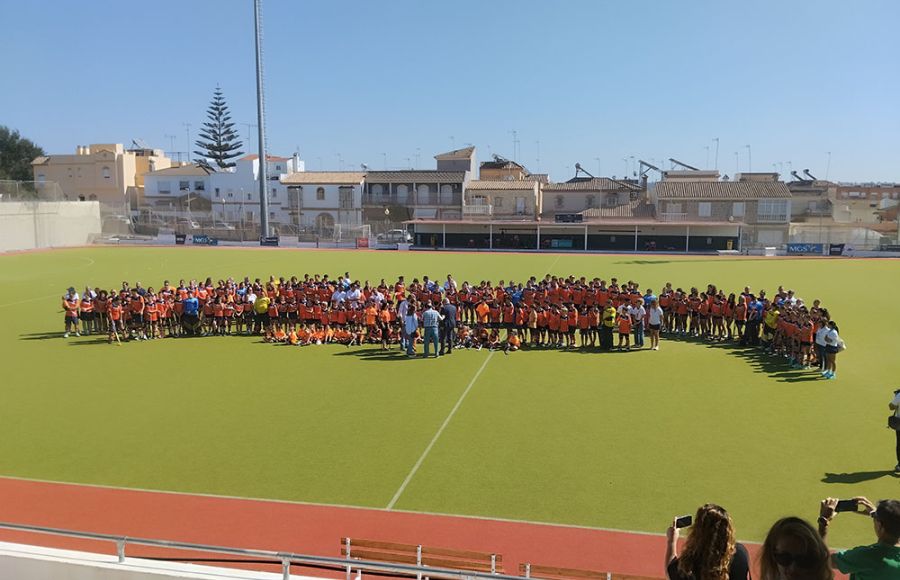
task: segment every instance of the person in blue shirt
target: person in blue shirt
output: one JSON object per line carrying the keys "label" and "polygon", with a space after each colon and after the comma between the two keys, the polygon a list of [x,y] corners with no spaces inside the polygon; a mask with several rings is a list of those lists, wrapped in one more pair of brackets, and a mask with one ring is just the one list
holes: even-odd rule
{"label": "person in blue shirt", "polygon": [[195,335],[199,326],[199,301],[196,297],[192,295],[183,300],[183,310],[182,321],[183,329],[186,334]]}
{"label": "person in blue shirt", "polygon": [[645,293],[643,297],[644,304],[645,308],[649,308],[654,301],[658,301],[657,296],[653,293],[652,289],[648,288]]}

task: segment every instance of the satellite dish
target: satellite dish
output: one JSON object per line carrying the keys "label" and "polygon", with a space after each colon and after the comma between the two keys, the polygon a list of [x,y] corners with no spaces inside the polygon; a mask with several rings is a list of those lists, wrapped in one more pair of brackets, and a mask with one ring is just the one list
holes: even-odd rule
{"label": "satellite dish", "polygon": [[576,171],[580,171],[581,170],[581,166],[580,163],[575,163],[575,167]]}

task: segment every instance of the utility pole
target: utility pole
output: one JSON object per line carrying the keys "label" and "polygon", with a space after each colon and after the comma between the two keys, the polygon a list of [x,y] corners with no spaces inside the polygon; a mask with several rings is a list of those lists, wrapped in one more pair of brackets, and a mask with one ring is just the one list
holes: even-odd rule
{"label": "utility pole", "polygon": [[[170,147],[169,154],[171,157],[175,157],[175,143],[176,135],[167,134],[163,136],[169,140]],[[179,157],[178,161],[180,161],[180,151],[179,153]]]}
{"label": "utility pole", "polygon": [[252,133],[251,128],[256,128],[257,126],[256,124],[248,123],[240,123],[247,127],[248,144],[248,151],[252,150],[253,146],[252,141]]}
{"label": "utility pole", "polygon": [[269,215],[267,195],[267,165],[265,141],[265,119],[263,73],[262,42],[261,0],[254,0],[255,53],[256,59],[256,82],[259,170],[260,216],[260,237],[268,237],[270,233],[269,226]]}
{"label": "utility pole", "polygon": [[706,162],[704,166],[705,169],[708,169],[708,165],[710,152],[710,146],[705,146],[704,148],[706,152]]}
{"label": "utility pole", "polygon": [[747,144],[749,145],[745,145],[748,151],[748,173],[752,173],[752,156],[751,145]]}
{"label": "utility pole", "polygon": [[541,164],[540,166],[541,161],[540,156],[541,156],[540,147],[540,140],[538,140],[534,143],[536,143],[537,153],[536,160],[537,172],[540,173],[541,171]]}
{"label": "utility pole", "polygon": [[715,152],[715,164],[714,169],[717,170],[718,168],[719,145],[719,139],[718,137],[713,139],[716,145]]}
{"label": "utility pole", "polygon": [[191,153],[190,130],[193,124],[189,123],[183,123],[184,128],[185,127],[187,139],[187,154],[188,162],[191,162]]}
{"label": "utility pole", "polygon": [[825,180],[828,181],[829,177],[831,158],[831,151],[827,152],[827,163],[825,175]]}
{"label": "utility pole", "polygon": [[598,178],[601,174],[601,158],[599,157],[595,157],[594,160],[597,161],[597,176]]}

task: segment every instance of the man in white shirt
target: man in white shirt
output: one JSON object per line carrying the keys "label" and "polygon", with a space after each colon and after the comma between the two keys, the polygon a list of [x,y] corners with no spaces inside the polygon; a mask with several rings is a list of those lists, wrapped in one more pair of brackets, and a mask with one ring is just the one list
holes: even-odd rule
{"label": "man in white shirt", "polygon": [[829,330],[824,320],[819,320],[817,323],[817,329],[815,333],[815,346],[817,358],[820,365],[820,370],[825,370],[825,348],[826,344],[825,336],[828,334]]}
{"label": "man in white shirt", "polygon": [[343,290],[341,286],[338,286],[331,296],[331,300],[333,307],[345,301],[347,296],[345,291]]}
{"label": "man in white shirt", "polygon": [[352,306],[357,306],[361,298],[361,292],[357,284],[353,284],[348,292],[346,292],[346,300],[349,301]]}
{"label": "man in white shirt", "polygon": [[[399,303],[397,312],[399,321],[405,321],[410,307],[410,305],[406,297],[403,297]],[[401,349],[406,348],[407,344],[408,336],[405,329],[405,323],[401,328],[401,332],[400,345]]]}
{"label": "man in white shirt", "polygon": [[419,325],[415,307],[409,307],[407,313],[403,318],[403,332],[406,337],[406,355],[410,357],[415,357],[415,334]]}
{"label": "man in white shirt", "polygon": [[644,344],[644,320],[646,315],[646,311],[641,301],[635,306],[630,306],[628,309],[628,313],[632,320],[632,330],[634,338],[634,348],[643,348]]}

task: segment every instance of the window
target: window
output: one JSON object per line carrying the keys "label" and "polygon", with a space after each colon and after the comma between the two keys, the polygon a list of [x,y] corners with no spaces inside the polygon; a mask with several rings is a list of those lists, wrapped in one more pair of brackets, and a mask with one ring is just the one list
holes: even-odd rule
{"label": "window", "polygon": [[618,196],[615,194],[610,194],[606,196],[605,201],[607,207],[614,207],[619,204],[618,203]]}
{"label": "window", "polygon": [[233,192],[229,191],[227,195],[229,199],[230,198],[233,198]]}
{"label": "window", "polygon": [[249,193],[247,195],[247,201],[252,200],[252,195],[253,194]]}
{"label": "window", "polygon": [[405,185],[399,185],[397,188],[397,195],[400,196],[407,196],[408,194],[409,188]]}
{"label": "window", "polygon": [[734,202],[732,206],[732,217],[744,217],[745,213],[745,202]]}
{"label": "window", "polygon": [[190,185],[189,181],[179,181],[179,190],[182,191],[187,191],[190,189]]}
{"label": "window", "polygon": [[562,208],[564,205],[564,197],[560,195],[559,194],[556,198],[555,203],[557,208]]}
{"label": "window", "polygon": [[45,180],[45,174],[41,173],[42,174],[38,174],[37,178],[38,182],[39,182],[43,183]]}
{"label": "window", "polygon": [[343,186],[339,188],[339,208],[345,210],[353,208],[353,188],[348,186]]}
{"label": "window", "polygon": [[325,189],[322,187],[318,187],[316,191],[316,199],[320,201],[324,200],[325,198]]}
{"label": "window", "polygon": [[789,205],[788,200],[780,200],[764,199],[758,201],[757,216],[758,221],[763,222],[787,222],[789,219]]}
{"label": "window", "polygon": [[594,195],[587,195],[586,198],[586,207],[589,208],[593,208],[595,207],[596,199]]}
{"label": "window", "polygon": [[278,171],[282,171],[282,166],[279,164],[278,163],[275,167],[275,170]]}
{"label": "window", "polygon": [[698,205],[698,217],[711,217],[711,202],[700,202]]}
{"label": "window", "polygon": [[503,207],[503,198],[498,196],[494,198],[494,200],[493,204],[495,208],[499,208]]}
{"label": "window", "polygon": [[374,195],[384,195],[384,189],[382,185],[380,184],[376,184],[371,187],[371,194]]}
{"label": "window", "polygon": [[171,193],[171,182],[167,181],[159,181],[157,184],[157,192],[161,194],[166,194]]}
{"label": "window", "polygon": [[277,190],[276,188],[272,188],[272,198],[275,199],[277,198]]}
{"label": "window", "polygon": [[214,187],[215,197],[219,197],[220,195],[220,188],[216,187],[215,189]]}
{"label": "window", "polygon": [[205,185],[203,181],[195,181],[194,184],[194,189],[197,191],[204,191],[205,189]]}
{"label": "window", "polygon": [[105,179],[110,179],[111,175],[110,168],[105,166],[102,169],[102,177]]}
{"label": "window", "polygon": [[275,212],[270,212],[270,219],[274,220],[275,218]]}

